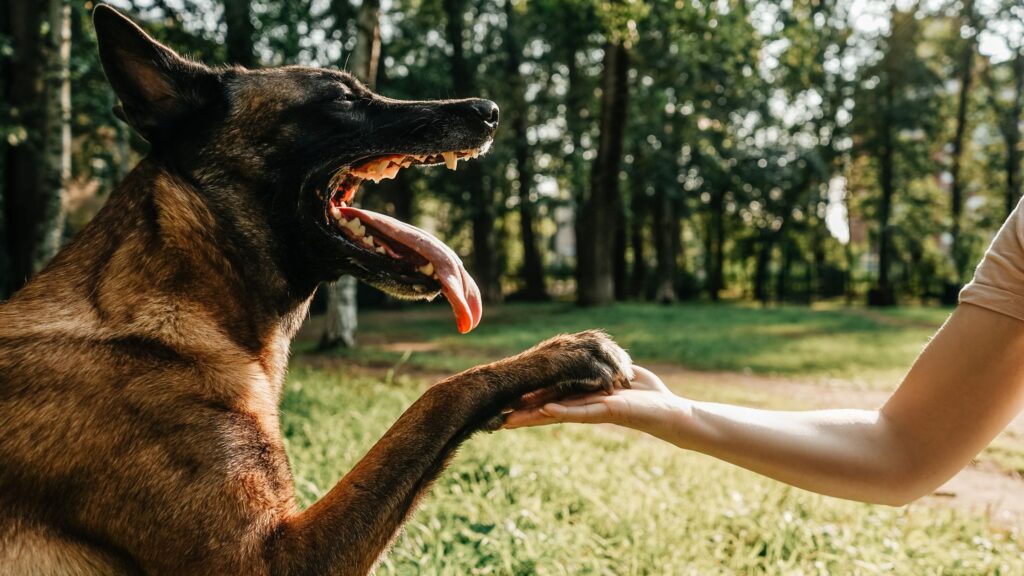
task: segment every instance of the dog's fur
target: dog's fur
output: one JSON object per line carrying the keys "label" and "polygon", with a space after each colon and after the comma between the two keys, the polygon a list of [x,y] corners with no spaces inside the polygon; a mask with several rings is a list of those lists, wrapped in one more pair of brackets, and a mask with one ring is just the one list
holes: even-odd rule
{"label": "dog's fur", "polygon": [[400,296],[410,289],[402,271],[361,255],[323,224],[323,204],[317,195],[334,171],[360,157],[395,151],[410,153],[476,147],[490,139],[493,126],[482,124],[472,108],[480,101],[400,102],[375,96],[346,73],[300,67],[253,71],[234,68],[212,69],[182,59],[108,7],[100,6],[94,14],[104,68],[123,105],[120,115],[153,144],[151,152],[115,191],[97,217],[50,265],[0,309],[0,574],[365,574],[371,571],[418,499],[461,442],[527,395],[555,396],[627,383],[629,357],[602,334],[593,332],[555,338],[520,355],[451,377],[428,390],[326,496],[305,511],[297,510],[277,413],[290,342],[305,315],[316,284],[348,272]]}

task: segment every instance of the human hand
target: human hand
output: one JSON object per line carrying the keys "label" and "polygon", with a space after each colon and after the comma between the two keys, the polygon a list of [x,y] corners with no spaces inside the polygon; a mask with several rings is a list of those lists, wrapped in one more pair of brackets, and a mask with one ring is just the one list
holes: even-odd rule
{"label": "human hand", "polygon": [[582,423],[611,423],[636,429],[663,438],[668,439],[678,420],[689,412],[689,402],[671,392],[658,376],[644,368],[633,365],[635,376],[629,389],[615,389],[611,394],[594,393],[537,406],[519,409],[508,414],[503,427],[508,429],[569,422]]}

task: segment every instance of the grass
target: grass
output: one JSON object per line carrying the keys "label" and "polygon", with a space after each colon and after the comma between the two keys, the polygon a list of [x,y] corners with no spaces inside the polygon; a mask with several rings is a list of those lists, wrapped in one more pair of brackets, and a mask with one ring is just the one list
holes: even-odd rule
{"label": "grass", "polygon": [[[699,370],[716,370],[819,379],[841,379],[864,387],[893,388],[950,309],[906,308],[878,312],[861,309],[786,307],[762,309],[747,305],[686,304],[668,307],[642,304],[622,304],[600,309],[581,309],[568,304],[554,303],[539,305],[515,304],[486,308],[483,324],[471,334],[462,336],[455,333],[449,311],[439,305],[411,307],[401,312],[376,312],[363,315],[361,331],[363,349],[349,354],[354,360],[393,363],[409,352],[408,362],[415,367],[451,373],[502,356],[518,352],[556,333],[603,327],[639,361],[677,364]],[[430,342],[434,348],[410,345]]]}
{"label": "grass", "polygon": [[[687,453],[645,437],[606,428],[554,427],[541,429],[509,431],[473,437],[436,485],[381,567],[380,574],[497,575],[862,574],[1024,574],[1022,543],[1015,534],[989,531],[983,518],[919,505],[901,509],[864,505],[826,498],[797,490],[699,455]],[[306,505],[325,493],[424,389],[425,383],[402,375],[385,384],[385,379],[314,368],[299,360],[288,380],[281,419],[301,501]],[[487,335],[489,345],[512,346],[550,329],[525,321],[530,337]],[[636,344],[652,353],[665,348],[641,339]],[[824,321],[856,324],[856,318]]]}

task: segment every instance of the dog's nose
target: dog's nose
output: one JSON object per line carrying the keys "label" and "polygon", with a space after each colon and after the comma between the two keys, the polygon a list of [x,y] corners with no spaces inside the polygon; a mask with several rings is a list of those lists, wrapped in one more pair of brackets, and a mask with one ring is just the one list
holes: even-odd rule
{"label": "dog's nose", "polygon": [[499,109],[496,103],[489,100],[480,99],[472,102],[471,107],[488,126],[493,128],[497,125],[499,117]]}

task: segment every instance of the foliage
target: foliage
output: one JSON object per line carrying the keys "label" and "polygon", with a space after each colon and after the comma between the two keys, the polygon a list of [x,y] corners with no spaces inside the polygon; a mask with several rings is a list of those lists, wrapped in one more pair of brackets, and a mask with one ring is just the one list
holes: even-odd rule
{"label": "foliage", "polygon": [[[878,276],[877,245],[883,229],[892,235],[887,251],[894,263],[891,282],[901,296],[934,299],[958,276],[949,261],[949,216],[932,208],[947,201],[948,149],[955,112],[957,57],[964,45],[958,3],[913,5],[866,2],[855,15],[849,1],[797,0],[787,2],[636,0],[613,2],[534,0],[394,0],[382,12],[383,47],[378,90],[390,96],[412,98],[446,97],[453,93],[451,47],[445,24],[456,17],[464,24],[465,68],[474,92],[509,108],[516,100],[509,96],[506,3],[513,1],[527,131],[499,130],[493,152],[472,169],[479,186],[437,171],[403,171],[400,184],[366,203],[430,207],[434,227],[464,256],[478,250],[473,234],[484,197],[493,218],[490,256],[507,294],[523,287],[514,138],[525,138],[533,170],[531,203],[550,292],[570,296],[575,255],[571,232],[599,141],[599,84],[605,40],[621,40],[628,46],[631,64],[619,219],[628,232],[615,250],[616,269],[629,270],[627,298],[718,296],[801,302],[841,295],[856,297]],[[81,226],[146,147],[110,114],[113,102],[97,62],[89,15],[92,2],[74,3],[72,65],[75,198],[94,195],[96,200],[70,202],[72,233]],[[1000,136],[1012,127],[1014,74],[1011,65],[980,53],[974,61],[980,81],[971,102],[963,178],[967,195],[960,242],[975,261],[1005,214],[1008,141]],[[304,64],[344,67],[355,46],[358,3],[347,0],[250,1],[257,55],[264,64]],[[160,39],[193,57],[216,63],[226,59],[224,9],[218,0],[116,0]],[[1008,57],[1021,50],[1012,2],[979,5],[976,28]],[[13,145],[27,128],[0,103],[0,133]],[[881,173],[886,133],[892,137],[892,178]],[[884,227],[878,223],[887,180],[892,188],[890,217]],[[13,56],[0,30],[0,57]]]}

